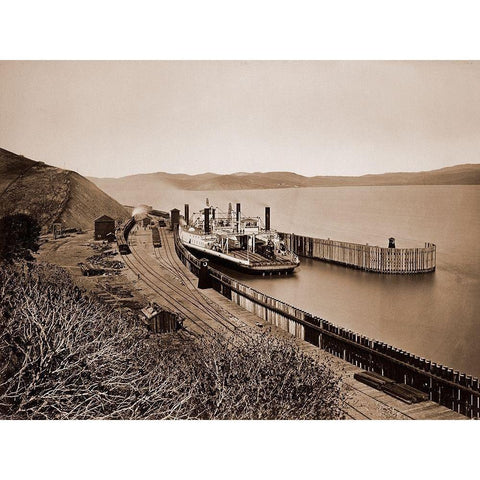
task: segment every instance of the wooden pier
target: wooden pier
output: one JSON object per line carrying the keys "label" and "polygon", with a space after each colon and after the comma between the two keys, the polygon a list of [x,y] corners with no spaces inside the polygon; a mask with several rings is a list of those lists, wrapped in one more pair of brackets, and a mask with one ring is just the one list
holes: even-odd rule
{"label": "wooden pier", "polygon": [[[309,343],[317,350],[322,350],[365,371],[375,372],[399,384],[403,384],[428,395],[429,401],[446,407],[452,411],[470,418],[480,418],[480,386],[479,379],[452,369],[341,327],[258,291],[214,269],[209,268],[212,288],[235,304],[250,312],[267,323],[291,334],[296,338]],[[178,256],[191,272],[198,276],[200,269],[200,262],[185,249],[175,233],[175,246]],[[376,395],[387,395],[384,391]]]}
{"label": "wooden pier", "polygon": [[[198,280],[197,276],[185,266],[175,252],[174,238],[171,232],[161,228],[162,248],[153,248],[151,234],[140,230],[132,237],[132,254],[127,261],[129,277],[136,285],[151,301],[180,314],[184,317],[184,325],[188,331],[208,336],[209,331],[248,338],[251,331],[266,330],[277,337],[292,338],[289,332],[245,309],[215,289],[198,290],[195,286]],[[421,419],[432,419],[465,420],[465,417],[431,401],[422,402],[418,404],[408,404],[355,380],[353,374],[364,371],[359,366],[355,366],[332,354],[315,346],[301,338],[293,337],[293,341],[306,354],[318,361],[328,363],[341,377],[347,397],[346,415],[348,419],[402,420]]]}
{"label": "wooden pier", "polygon": [[288,233],[278,233],[284,241],[288,249],[294,251],[297,255],[318,260],[340,264],[349,267],[377,273],[392,274],[411,274],[433,272],[436,267],[436,244],[426,243],[424,247],[418,248],[390,248],[325,239],[321,239]]}

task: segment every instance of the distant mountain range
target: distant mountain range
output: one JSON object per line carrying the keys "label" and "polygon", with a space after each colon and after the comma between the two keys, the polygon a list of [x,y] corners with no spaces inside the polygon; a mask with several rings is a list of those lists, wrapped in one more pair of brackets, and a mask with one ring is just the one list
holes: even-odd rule
{"label": "distant mountain range", "polygon": [[25,213],[33,216],[38,222],[44,231],[49,230],[54,222],[62,223],[65,228],[93,229],[93,220],[104,214],[116,219],[124,219],[128,217],[128,213],[117,201],[110,197],[91,182],[77,173],[47,165],[42,162],[37,162],[0,148],[0,216],[17,213]]}
{"label": "distant mountain range", "polygon": [[142,191],[147,199],[151,191],[158,191],[159,188],[166,189],[193,190],[200,191],[289,188],[351,186],[382,186],[405,185],[475,185],[480,184],[480,164],[465,164],[424,172],[405,172],[362,175],[364,176],[323,176],[307,177],[289,172],[246,173],[242,172],[231,174],[219,174],[209,173],[194,175],[181,174],[157,173],[132,175],[119,178],[95,178],[89,177],[97,186],[115,198],[128,198],[130,193]]}
{"label": "distant mountain range", "polygon": [[424,172],[410,172],[375,174],[354,177],[330,176],[307,177],[290,172],[246,173],[242,172],[226,175],[210,173],[196,175],[160,173],[133,175],[120,178],[85,178],[75,172],[61,169],[32,160],[0,148],[0,216],[11,213],[28,213],[34,215],[44,229],[50,228],[53,222],[61,222],[67,227],[93,228],[93,219],[105,214],[118,219],[127,217],[129,212],[116,201],[131,204],[132,198],[140,197],[144,199],[154,198],[160,190],[187,190],[204,191],[317,187],[350,186],[427,185],[480,185],[480,164],[465,164]]}

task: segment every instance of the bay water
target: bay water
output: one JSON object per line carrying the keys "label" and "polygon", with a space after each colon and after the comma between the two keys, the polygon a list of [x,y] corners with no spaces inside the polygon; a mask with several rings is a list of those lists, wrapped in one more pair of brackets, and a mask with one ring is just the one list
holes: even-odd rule
{"label": "bay water", "polygon": [[374,187],[337,187],[200,192],[196,191],[158,191],[158,198],[150,198],[148,202],[160,209],[183,208],[184,203],[189,203],[191,212],[203,209],[207,197],[212,205],[227,212],[228,202],[241,202],[243,215],[262,216],[266,205],[271,207],[272,228],[281,231],[322,238],[388,247],[388,237],[395,237],[397,247],[418,247],[429,241],[437,245],[437,270],[433,273],[410,275],[390,275],[365,272],[301,257],[301,266],[290,276],[260,277],[227,270],[229,274],[254,288],[341,326],[474,376],[480,376],[480,186],[467,186],[396,186]]}

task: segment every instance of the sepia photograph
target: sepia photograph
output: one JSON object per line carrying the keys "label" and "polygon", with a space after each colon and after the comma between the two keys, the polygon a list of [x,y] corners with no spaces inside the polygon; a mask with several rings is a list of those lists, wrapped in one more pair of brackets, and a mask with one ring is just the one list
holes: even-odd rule
{"label": "sepia photograph", "polygon": [[[353,433],[357,424],[372,425],[377,437],[398,425],[458,425],[480,419],[480,244],[480,61],[465,59],[288,59],[289,55],[273,59],[184,58],[180,53],[175,58],[127,59],[0,57],[0,416],[3,425],[53,425],[69,433],[97,424],[126,433],[139,419],[151,438],[169,432],[183,439],[185,424],[218,429],[209,442],[247,427],[248,438],[269,427],[287,437],[300,424],[315,432],[337,430],[337,440]],[[412,426],[408,436],[425,432]]]}
{"label": "sepia photograph", "polygon": [[479,62],[296,61],[11,62],[0,62],[2,126],[1,172],[2,338],[2,417],[26,419],[453,419],[480,418],[480,355],[476,324],[479,308],[479,148],[480,99],[478,95]]}

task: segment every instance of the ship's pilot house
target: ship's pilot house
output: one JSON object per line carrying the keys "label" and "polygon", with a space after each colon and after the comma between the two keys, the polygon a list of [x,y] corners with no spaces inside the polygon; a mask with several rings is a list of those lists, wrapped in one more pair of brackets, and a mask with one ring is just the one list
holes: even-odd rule
{"label": "ship's pilot house", "polygon": [[242,232],[246,234],[255,233],[255,234],[259,233],[260,229],[260,227],[259,218],[255,218],[251,217],[252,218],[246,218],[242,219],[241,228]]}

